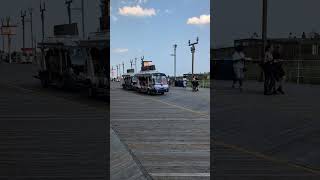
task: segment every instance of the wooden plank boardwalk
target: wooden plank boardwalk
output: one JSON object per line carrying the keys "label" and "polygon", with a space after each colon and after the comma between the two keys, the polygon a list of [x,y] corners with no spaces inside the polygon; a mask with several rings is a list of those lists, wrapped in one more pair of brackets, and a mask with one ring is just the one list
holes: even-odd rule
{"label": "wooden plank boardwalk", "polygon": [[86,179],[90,180],[99,179],[105,179],[108,162],[106,161],[107,139],[105,134],[107,125],[107,113],[103,111],[60,98],[45,95],[11,86],[6,83],[0,82],[0,179],[68,179]]}
{"label": "wooden plank boardwalk", "polygon": [[210,122],[208,113],[199,112],[161,99],[161,97],[165,98],[167,96],[148,96],[130,91],[126,91],[119,88],[119,84],[113,84],[110,93],[111,126],[136,157],[138,161],[150,176],[154,179],[210,179],[209,175],[210,167]]}
{"label": "wooden plank boardwalk", "polygon": [[274,96],[263,96],[263,83],[249,81],[244,83],[244,91],[240,92],[236,89],[231,89],[231,81],[216,81],[213,83],[214,103],[213,101],[214,126],[213,130],[214,142],[213,146],[217,148],[212,151],[216,155],[213,160],[215,164],[213,168],[216,168],[215,173],[220,176],[225,175],[226,177],[220,179],[232,179],[232,177],[245,177],[242,179],[270,179],[274,180],[291,179],[320,179],[320,147],[318,142],[319,138],[320,125],[319,121],[320,115],[318,105],[320,98],[319,92],[320,86],[312,85],[304,85],[286,84],[285,89],[287,94]]}
{"label": "wooden plank boardwalk", "polygon": [[121,142],[119,138],[111,128],[110,131],[110,179],[113,180],[147,180],[149,176],[148,175],[147,173],[143,172],[141,167],[137,164],[132,155],[125,145]]}
{"label": "wooden plank boardwalk", "polygon": [[[37,71],[37,67],[32,65],[6,64],[0,64],[0,170],[0,179],[76,179],[80,180],[85,179],[92,180],[96,179],[129,180],[142,180],[147,179],[145,175],[133,159],[132,155],[120,140],[116,134],[110,129],[110,159],[108,159],[109,144],[109,140],[107,135],[109,123],[109,105],[102,99],[91,99],[87,98],[85,93],[64,91],[53,88],[43,89],[40,85],[39,81],[32,77]],[[108,174],[108,168],[110,168],[110,177]]]}

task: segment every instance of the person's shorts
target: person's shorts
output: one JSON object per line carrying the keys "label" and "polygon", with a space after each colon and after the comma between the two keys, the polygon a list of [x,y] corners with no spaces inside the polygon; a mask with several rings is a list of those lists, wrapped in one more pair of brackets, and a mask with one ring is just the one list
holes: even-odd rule
{"label": "person's shorts", "polygon": [[234,75],[236,80],[243,80],[244,78],[244,72],[242,68],[234,68]]}

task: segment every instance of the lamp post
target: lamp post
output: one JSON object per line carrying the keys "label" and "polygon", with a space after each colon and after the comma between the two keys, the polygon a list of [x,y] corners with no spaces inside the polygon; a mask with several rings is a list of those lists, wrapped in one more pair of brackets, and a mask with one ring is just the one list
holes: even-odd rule
{"label": "lamp post", "polygon": [[23,46],[23,50],[25,47],[25,21],[26,11],[21,10],[21,14],[22,28],[22,34]]}
{"label": "lamp post", "polygon": [[262,36],[263,46],[262,55],[262,59],[264,59],[266,44],[267,46],[267,31],[268,11],[267,12],[268,6],[268,0],[263,0],[263,4],[262,21]]}
{"label": "lamp post", "polygon": [[[261,0],[263,1],[262,5],[263,3],[262,12],[262,47],[261,56],[261,60],[263,63],[265,56],[265,49],[267,45],[267,23],[268,17],[267,19],[268,13],[267,11],[268,7],[268,0]],[[264,75],[263,70],[261,70],[259,81],[263,81],[263,77]]]}
{"label": "lamp post", "polygon": [[173,45],[174,49],[174,54],[171,54],[171,56],[174,56],[174,81],[176,78],[176,52],[177,44],[175,44]]}
{"label": "lamp post", "polygon": [[46,7],[45,2],[41,3],[40,1],[40,10],[41,14],[42,30],[42,39],[41,54],[42,64],[43,62],[42,66],[43,64],[43,69],[46,70],[46,63],[44,55],[44,48],[43,46],[45,34],[44,25],[45,18],[44,15],[45,10],[46,12]]}
{"label": "lamp post", "polygon": [[130,66],[132,70],[133,67],[133,60],[130,60]]}
{"label": "lamp post", "polygon": [[135,58],[135,71],[138,72],[137,67],[137,58]]}
{"label": "lamp post", "polygon": [[123,70],[123,74],[125,74],[125,72],[124,61],[122,64]]}
{"label": "lamp post", "polygon": [[191,43],[189,39],[189,46],[191,46],[192,60],[192,79],[194,75],[194,59],[195,49],[195,45],[198,44],[199,40],[199,39],[197,36],[196,42],[192,43]]}
{"label": "lamp post", "polygon": [[68,14],[69,23],[70,25],[72,21],[71,18],[72,20],[71,15],[71,5],[73,1],[74,0],[66,0],[65,3],[67,6],[67,8]]}

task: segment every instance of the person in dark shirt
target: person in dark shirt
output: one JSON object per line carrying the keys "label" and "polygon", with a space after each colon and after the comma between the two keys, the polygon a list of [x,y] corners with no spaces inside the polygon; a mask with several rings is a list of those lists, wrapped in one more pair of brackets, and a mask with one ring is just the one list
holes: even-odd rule
{"label": "person in dark shirt", "polygon": [[280,47],[278,46],[274,49],[273,56],[274,60],[273,65],[273,72],[275,80],[275,84],[273,92],[275,94],[279,93],[284,94],[283,87],[283,85],[285,74],[284,70],[282,66],[281,56]]}

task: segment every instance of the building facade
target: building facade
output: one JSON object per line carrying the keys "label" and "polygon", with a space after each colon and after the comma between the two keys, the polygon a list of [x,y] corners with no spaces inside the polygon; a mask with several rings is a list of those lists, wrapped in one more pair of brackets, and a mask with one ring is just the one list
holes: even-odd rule
{"label": "building facade", "polygon": [[[279,46],[282,59],[287,60],[320,60],[320,38],[279,38],[277,39],[268,39],[268,44],[278,48]],[[263,50],[263,43],[261,39],[249,38],[251,39],[243,39],[235,40],[233,47],[228,47],[216,49],[211,49],[211,57],[214,59],[218,59],[223,60],[231,58],[234,51],[234,47],[239,46],[240,45],[244,47],[244,53],[249,57],[253,59],[261,59],[262,54]]]}

